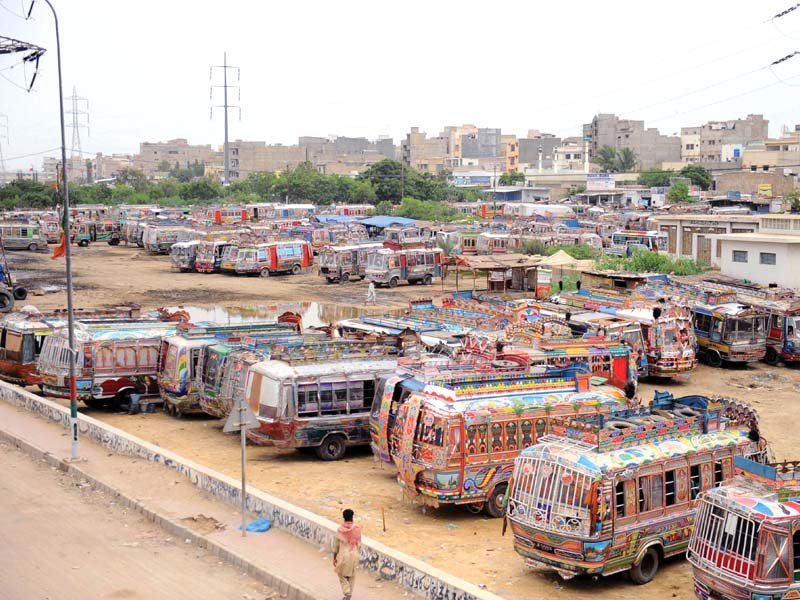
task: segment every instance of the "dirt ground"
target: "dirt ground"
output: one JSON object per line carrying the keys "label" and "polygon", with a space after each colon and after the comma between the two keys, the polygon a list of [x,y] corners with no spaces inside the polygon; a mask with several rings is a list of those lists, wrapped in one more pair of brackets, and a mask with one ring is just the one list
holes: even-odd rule
{"label": "dirt ground", "polygon": [[[347,505],[354,508],[368,535],[508,598],[597,598],[618,599],[654,597],[693,598],[690,565],[680,558],[668,562],[654,582],[639,588],[620,576],[562,582],[554,572],[527,569],[513,550],[510,536],[501,537],[501,522],[454,508],[431,510],[411,505],[403,497],[391,469],[374,462],[368,450],[351,451],[341,463],[323,463],[311,455],[252,446],[248,448],[249,479],[253,485],[334,520]],[[237,307],[286,302],[325,302],[320,314],[321,320],[345,316],[362,307],[367,284],[327,285],[312,274],[261,279],[170,272],[168,258],[146,256],[141,250],[123,247],[113,249],[101,244],[75,251],[76,306],[136,302],[147,308],[185,303],[193,305]],[[798,416],[796,403],[800,397],[800,370],[758,364],[747,368],[717,370],[702,366],[685,382],[660,381],[643,383],[639,389],[644,399],[650,399],[654,390],[669,390],[678,395],[697,393],[735,397],[753,404],[760,413],[762,434],[771,442],[777,459],[794,458]],[[86,413],[232,476],[239,476],[238,439],[221,433],[222,422],[200,416],[178,420],[161,413],[131,416],[83,409]],[[380,310],[405,307],[409,299],[441,294],[439,282],[430,287],[408,286],[379,291]],[[57,285],[64,277],[54,269],[64,267],[41,254],[19,253],[13,256],[19,267]],[[64,307],[64,292],[29,298],[28,302],[44,308]],[[472,289],[471,278],[461,278],[461,289]],[[444,290],[454,290],[454,281],[449,281]],[[386,532],[381,524],[385,512]]]}
{"label": "dirt ground", "polygon": [[0,444],[0,493],[4,499],[0,516],[0,600],[41,599],[75,600],[92,599],[127,599],[242,598],[259,599],[280,597],[276,593],[230,566],[221,563],[207,552],[175,539],[137,513],[127,511],[101,492],[78,482],[57,470],[36,462],[11,446]]}

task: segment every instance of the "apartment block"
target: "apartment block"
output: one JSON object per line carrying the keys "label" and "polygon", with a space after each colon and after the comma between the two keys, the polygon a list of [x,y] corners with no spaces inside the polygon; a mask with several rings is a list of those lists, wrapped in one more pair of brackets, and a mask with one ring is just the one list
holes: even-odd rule
{"label": "apartment block", "polygon": [[119,154],[105,155],[102,153],[97,153],[94,162],[94,177],[95,181],[113,178],[115,176],[124,169],[133,168],[134,164],[133,156],[126,154]]}
{"label": "apartment block", "polygon": [[710,121],[704,125],[693,127],[685,127],[681,129],[681,161],[685,164],[694,164],[715,165],[725,163],[738,163],[746,146],[754,142],[760,142],[768,138],[768,127],[769,121],[759,114],[750,114],[744,119],[736,119],[724,121]]}
{"label": "apartment block", "polygon": [[140,142],[140,150],[133,160],[133,167],[140,170],[148,177],[154,176],[157,172],[162,171],[161,167],[169,165],[169,169],[178,168],[186,168],[196,162],[203,164],[209,163],[214,159],[216,152],[211,145],[190,145],[187,139],[179,138],[164,142]]}
{"label": "apartment block", "polygon": [[744,150],[742,157],[742,167],[751,171],[767,171],[778,168],[782,168],[791,173],[800,173],[800,134],[800,125],[795,125],[794,131],[785,131],[781,138],[765,139],[760,142],[751,143]]}
{"label": "apartment block", "polygon": [[406,165],[419,170],[435,173],[441,172],[445,167],[449,154],[449,139],[443,136],[428,138],[426,132],[420,132],[418,127],[412,127],[401,144],[401,160]]}
{"label": "apartment block", "polygon": [[637,155],[637,167],[643,169],[660,168],[663,162],[672,162],[681,160],[681,139],[676,136],[663,135],[655,128],[645,128],[644,121],[621,119],[615,115],[602,113],[595,116],[590,123],[583,125],[583,136],[589,140],[589,154],[591,161],[595,158],[602,147],[609,146],[618,150],[629,148]]}

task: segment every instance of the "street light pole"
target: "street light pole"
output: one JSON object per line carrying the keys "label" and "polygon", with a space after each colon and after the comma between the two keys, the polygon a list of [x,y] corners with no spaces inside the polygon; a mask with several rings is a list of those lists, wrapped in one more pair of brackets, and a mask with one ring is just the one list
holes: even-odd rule
{"label": "street light pole", "polygon": [[71,460],[78,460],[78,421],[76,379],[76,363],[73,294],[71,248],[70,205],[69,198],[65,130],[64,99],[62,77],[59,28],[57,14],[50,0],[43,0],[51,9],[55,24],[60,116],[63,196],[63,234],[65,238],[65,253],[67,292],[69,354],[70,416],[69,420],[71,443]]}

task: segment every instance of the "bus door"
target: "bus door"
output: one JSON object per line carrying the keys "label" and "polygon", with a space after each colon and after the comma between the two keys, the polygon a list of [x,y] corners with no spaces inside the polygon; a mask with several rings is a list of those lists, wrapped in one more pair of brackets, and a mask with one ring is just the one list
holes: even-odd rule
{"label": "bus door", "polygon": [[423,396],[414,393],[398,408],[397,421],[401,428],[397,431],[400,436],[393,459],[398,469],[398,477],[405,485],[406,491],[412,495],[416,495],[416,476],[424,467],[415,462],[415,444]]}
{"label": "bus door", "polygon": [[373,442],[380,458],[388,462],[391,461],[389,449],[389,432],[393,425],[401,399],[402,394],[404,390],[400,383],[408,378],[408,376],[393,376],[387,378],[384,383],[379,389],[381,396],[374,401],[372,411],[373,419],[377,418],[373,432]]}

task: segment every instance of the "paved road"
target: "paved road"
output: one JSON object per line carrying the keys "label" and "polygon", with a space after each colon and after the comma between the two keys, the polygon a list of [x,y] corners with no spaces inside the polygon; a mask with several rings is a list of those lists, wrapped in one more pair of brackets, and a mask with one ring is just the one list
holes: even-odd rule
{"label": "paved road", "polygon": [[38,600],[169,599],[260,600],[273,597],[272,592],[254,580],[221,563],[205,551],[171,538],[165,531],[141,517],[114,504],[111,499],[88,487],[81,487],[73,480],[7,445],[0,444],[0,592],[0,600]]}

